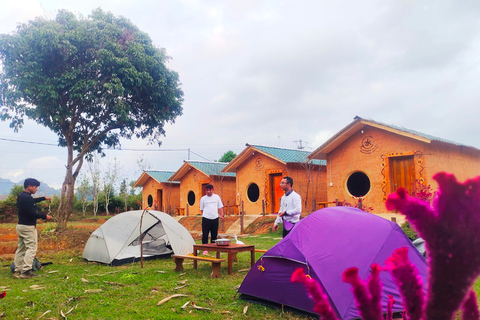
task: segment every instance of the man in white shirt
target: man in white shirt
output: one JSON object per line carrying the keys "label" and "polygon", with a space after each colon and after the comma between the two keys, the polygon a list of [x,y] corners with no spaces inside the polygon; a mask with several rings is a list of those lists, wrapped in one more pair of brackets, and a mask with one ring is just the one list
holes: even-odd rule
{"label": "man in white shirt", "polygon": [[280,211],[275,221],[272,230],[276,231],[280,223],[283,223],[283,238],[292,230],[294,226],[300,219],[302,208],[301,199],[300,195],[293,190],[293,178],[286,176],[281,181],[280,185],[285,194],[282,196],[280,204]]}
{"label": "man in white shirt", "polygon": [[214,188],[212,184],[207,184],[205,188],[206,190],[206,195],[201,198],[200,203],[200,209],[202,213],[202,244],[208,243],[208,238],[210,232],[211,234],[211,244],[217,239],[219,222],[219,217],[223,218],[223,204],[220,198],[217,194],[214,194]]}

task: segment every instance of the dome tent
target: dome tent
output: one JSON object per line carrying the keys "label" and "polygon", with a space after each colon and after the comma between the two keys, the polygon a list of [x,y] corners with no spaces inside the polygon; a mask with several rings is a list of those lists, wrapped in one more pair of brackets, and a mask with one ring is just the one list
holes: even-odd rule
{"label": "dome tent", "polygon": [[[426,291],[427,277],[427,262],[396,223],[352,207],[332,207],[315,211],[298,223],[288,235],[262,256],[250,270],[238,290],[241,298],[267,304],[282,305],[313,314],[314,303],[309,297],[303,284],[290,282],[291,275],[296,269],[301,268],[314,279],[318,281],[329,298],[332,306],[340,319],[347,320],[360,318],[350,284],[342,282],[342,273],[350,267],[358,267],[360,278],[365,280],[370,276],[372,263],[376,263],[383,267],[387,259],[398,248],[407,247],[409,260],[417,267]],[[381,300],[383,310],[385,313],[389,294],[395,299],[394,312],[403,311],[401,296],[389,272],[384,271],[379,274],[383,289]]]}
{"label": "dome tent", "polygon": [[89,261],[94,261],[112,265],[119,265],[135,261],[141,258],[140,243],[140,220],[143,212],[142,228],[143,248],[143,258],[155,258],[165,256],[169,256],[173,253],[178,254],[189,254],[193,252],[194,241],[189,231],[173,218],[167,214],[159,211],[144,210],[136,210],[122,213],[111,218],[91,234],[85,246],[82,257]]}

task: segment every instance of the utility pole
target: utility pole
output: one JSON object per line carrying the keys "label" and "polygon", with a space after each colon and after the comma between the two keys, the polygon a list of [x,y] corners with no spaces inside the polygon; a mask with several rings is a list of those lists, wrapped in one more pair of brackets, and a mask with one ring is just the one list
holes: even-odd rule
{"label": "utility pole", "polygon": [[293,141],[294,143],[298,143],[297,149],[302,150],[306,147],[301,144],[303,143],[308,144],[308,142],[304,141],[300,139],[301,140]]}

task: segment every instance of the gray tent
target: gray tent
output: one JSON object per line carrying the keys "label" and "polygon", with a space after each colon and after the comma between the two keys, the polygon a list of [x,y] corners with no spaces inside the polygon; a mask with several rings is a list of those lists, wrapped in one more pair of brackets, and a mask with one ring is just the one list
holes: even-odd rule
{"label": "gray tent", "polygon": [[[90,261],[94,261],[114,265],[118,265],[131,262],[140,259],[141,255],[140,248],[140,219],[144,211],[140,210],[130,211],[119,214],[109,219],[105,223],[92,233],[85,246],[82,257]],[[165,256],[169,256],[173,253],[178,254],[189,254],[193,252],[193,246],[195,243],[189,231],[173,218],[167,214],[159,211],[145,211],[142,222],[143,254],[143,258],[155,258]]]}

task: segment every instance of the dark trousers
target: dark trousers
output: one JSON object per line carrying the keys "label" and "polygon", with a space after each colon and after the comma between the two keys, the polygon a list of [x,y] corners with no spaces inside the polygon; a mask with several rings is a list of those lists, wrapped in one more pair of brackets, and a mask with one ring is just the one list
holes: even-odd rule
{"label": "dark trousers", "polygon": [[288,234],[289,234],[292,229],[293,231],[293,226],[290,230],[286,230],[285,226],[283,227],[283,231],[282,235],[284,239]]}
{"label": "dark trousers", "polygon": [[212,243],[217,239],[219,223],[219,218],[213,219],[213,220],[202,217],[202,244],[207,244],[208,242],[208,237],[210,232],[211,234],[211,243]]}

